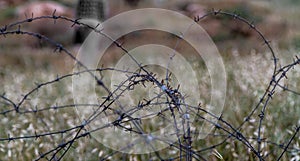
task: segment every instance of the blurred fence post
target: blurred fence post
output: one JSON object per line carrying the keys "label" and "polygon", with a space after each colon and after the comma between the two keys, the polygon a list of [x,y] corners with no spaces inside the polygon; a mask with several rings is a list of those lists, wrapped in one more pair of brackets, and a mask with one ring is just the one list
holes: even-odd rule
{"label": "blurred fence post", "polygon": [[140,1],[141,0],[125,0],[127,4],[133,7],[136,7]]}
{"label": "blurred fence post", "polygon": [[[105,18],[105,8],[104,1],[102,0],[78,0],[78,2],[76,8],[76,18],[90,18],[99,20],[101,23]],[[80,27],[76,29],[75,34],[74,43],[82,43],[91,31],[91,30],[86,27]]]}

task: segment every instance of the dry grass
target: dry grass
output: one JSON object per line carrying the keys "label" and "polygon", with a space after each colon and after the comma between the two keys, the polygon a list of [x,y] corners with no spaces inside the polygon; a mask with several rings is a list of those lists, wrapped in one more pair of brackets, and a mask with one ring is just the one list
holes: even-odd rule
{"label": "dry grass", "polygon": [[[14,36],[0,37],[0,93],[6,93],[7,97],[17,102],[21,99],[23,94],[35,87],[37,83],[46,82],[62,75],[72,72],[73,66],[73,61],[65,55],[53,52],[53,47],[35,48],[28,47],[17,41],[18,37]],[[228,85],[226,102],[223,113],[223,118],[235,127],[241,123],[258,102],[272,76],[272,65],[271,55],[267,51],[259,52],[253,50],[241,53],[234,49],[227,49],[221,52],[226,68]],[[13,112],[6,115],[0,115],[0,138],[13,137],[31,135],[57,130],[63,130],[81,123],[73,107],[56,110],[48,110],[38,113],[20,114]],[[263,138],[278,144],[287,142],[293,133],[294,126],[300,124],[300,96],[278,89],[268,107],[265,120],[262,128]],[[56,135],[33,139],[24,139],[13,141],[0,141],[0,160],[33,160],[42,153],[56,146],[63,141],[60,136]],[[73,103],[71,77],[38,90],[26,103],[23,108],[29,110],[37,107],[42,108]],[[97,160],[101,157],[114,152],[99,143],[93,138],[80,138],[68,152],[64,160]],[[224,160],[255,160],[255,156],[238,141],[230,139],[223,145],[202,154],[209,160],[219,160],[216,154],[220,154]],[[253,117],[244,127],[241,131],[250,141],[253,145],[257,146],[256,140],[250,138],[257,138],[258,112]],[[297,66],[287,74],[288,79],[282,83],[299,92],[300,88],[300,67]],[[209,76],[203,62],[195,62],[198,72],[204,72],[198,79],[202,82],[201,89],[202,93],[210,93]],[[124,46],[130,49],[150,40],[144,39],[149,32],[139,33],[141,39],[128,35],[120,40],[125,42]],[[216,144],[224,138],[219,136],[210,136],[203,140],[194,140],[192,145],[195,150],[211,145]],[[291,62],[294,55],[299,54],[294,50],[277,49],[274,45],[282,66]],[[299,133],[290,146],[299,150],[286,153],[282,160],[291,160],[296,161],[300,156],[300,138]],[[268,153],[268,160],[275,160],[282,150],[271,143],[263,143],[263,151]],[[109,158],[111,160],[120,160],[124,158],[128,160],[148,160],[154,155],[129,155],[120,153]],[[103,63],[116,62],[121,56],[120,49],[112,46],[104,58]],[[175,41],[173,37],[157,32],[158,39],[151,41],[173,46]],[[182,46],[181,53],[190,53],[185,55],[191,60],[196,59],[190,55],[193,55],[194,50],[186,50],[186,46]],[[171,156],[178,152],[171,148],[161,151],[166,156]],[[8,105],[1,102],[0,107],[0,112],[12,108]],[[203,94],[203,103],[208,102],[210,94]],[[67,46],[75,55],[78,47]],[[221,131],[215,130],[213,134],[225,134]]]}

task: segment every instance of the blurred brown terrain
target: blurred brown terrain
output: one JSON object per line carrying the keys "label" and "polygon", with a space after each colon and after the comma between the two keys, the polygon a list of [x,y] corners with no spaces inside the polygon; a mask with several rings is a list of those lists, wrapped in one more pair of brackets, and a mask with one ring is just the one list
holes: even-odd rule
{"label": "blurred brown terrain", "polygon": [[[266,37],[274,45],[280,49],[298,48],[300,45],[300,35],[298,29],[300,28],[299,15],[296,7],[300,5],[295,3],[291,0],[291,4],[272,1],[245,1],[241,0],[197,1],[192,1],[188,0],[184,1],[174,0],[175,1],[157,0],[150,1],[142,0],[129,0],[125,1],[115,0],[110,0],[107,8],[106,19],[127,10],[148,7],[159,7],[174,10],[193,18],[200,17],[212,9],[225,11],[237,14],[253,23]],[[49,66],[56,68],[70,70],[69,66],[72,62],[61,58],[61,55],[53,53],[54,48],[46,45],[42,42],[28,36],[23,36],[9,35],[0,37],[0,64],[1,68],[10,65]],[[237,50],[241,53],[246,54],[252,50],[263,51],[266,49],[261,38],[248,26],[232,18],[221,16],[211,16],[199,22],[199,23],[207,32],[215,43],[222,54],[228,54],[233,50]],[[75,19],[75,15],[76,1],[67,0],[47,1],[7,0],[0,0],[0,25],[3,27],[8,24],[27,18],[45,15],[52,15],[54,10],[56,15],[61,15]],[[54,25],[53,20],[46,20],[44,19],[22,25],[21,29],[39,33],[44,35],[64,45],[75,54],[79,47],[73,44],[74,30],[69,22],[57,20]],[[126,47],[131,48],[146,43],[153,43],[174,45],[177,40],[169,37],[164,33],[157,32],[155,33],[144,31],[146,32],[132,33],[120,38],[120,42]],[[155,36],[154,40],[149,40],[147,35]],[[111,51],[116,53],[120,50],[112,48]],[[117,59],[111,56],[107,58]],[[294,5],[294,9],[290,8]]]}

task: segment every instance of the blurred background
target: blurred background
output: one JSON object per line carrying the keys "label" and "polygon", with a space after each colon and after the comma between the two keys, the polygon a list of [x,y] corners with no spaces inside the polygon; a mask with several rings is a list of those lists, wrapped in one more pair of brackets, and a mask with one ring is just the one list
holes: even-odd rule
{"label": "blurred background", "polygon": [[[231,12],[239,15],[254,23],[258,29],[262,32],[271,43],[272,47],[277,51],[284,53],[279,55],[294,56],[300,48],[300,1],[296,0],[253,0],[249,1],[245,0],[173,0],[169,1],[165,0],[65,0],[46,1],[26,0],[0,0],[0,26],[4,27],[5,25],[31,17],[36,17],[44,15],[52,15],[53,11],[56,10],[56,15],[61,15],[75,19],[85,17],[92,18],[96,18],[103,21],[119,13],[130,10],[147,7],[155,7],[164,8],[180,12],[192,18],[203,15],[207,12],[213,9]],[[216,17],[211,16],[198,23],[205,29],[217,46],[222,55],[232,55],[233,51],[237,51],[239,54],[246,55],[252,52],[262,52],[267,49],[261,38],[246,25],[229,17],[224,16]],[[0,67],[12,65],[47,66],[50,64],[55,64],[53,68],[57,67],[59,71],[69,71],[71,68],[66,59],[59,59],[51,54],[43,54],[52,52],[53,48],[46,43],[28,36],[22,36],[11,35],[4,37],[0,36]],[[89,31],[75,27],[71,28],[71,23],[58,20],[54,25],[53,21],[45,20],[39,20],[31,23],[26,23],[21,26],[21,30],[40,33],[66,46],[75,56],[80,46]],[[160,38],[169,36],[159,33],[153,36],[153,33],[133,33],[119,39],[129,50],[139,45],[149,43],[149,39],[144,40],[149,34],[153,37],[152,43],[171,43],[170,47],[173,49],[176,39]],[[110,54],[107,57],[113,61],[119,56]],[[110,51],[118,54],[117,48]],[[190,51],[184,51],[186,54]]]}
{"label": "blurred background", "polygon": [[[186,15],[192,18],[203,15],[213,8],[217,10],[232,12],[237,14],[256,24],[257,28],[279,49],[300,49],[300,9],[300,1],[294,0],[288,0],[284,1],[278,0],[254,0],[250,1],[242,0],[171,0],[173,1],[162,0],[90,0],[90,2],[96,3],[101,3],[102,6],[87,4],[83,7],[83,3],[89,3],[88,1],[70,0],[40,1],[30,0],[0,0],[0,25],[2,26],[27,18],[45,15],[51,15],[56,8],[56,15],[61,15],[73,18],[92,17],[103,21],[121,12],[133,9],[148,7],[156,7],[174,10]],[[253,49],[259,50],[264,48],[253,31],[249,30],[249,27],[229,18],[220,18],[210,17],[199,23],[207,31],[222,53],[236,49],[246,53]],[[60,22],[55,24],[48,22],[42,23],[38,22],[21,28],[34,32],[38,32],[66,45],[71,45],[82,42],[82,34],[77,32],[75,28],[70,28],[69,24],[65,22]],[[31,39],[21,38],[16,40],[10,37],[5,39],[1,38],[0,46],[1,52],[1,56],[7,52],[4,51],[14,49],[21,47],[27,46],[35,48],[42,47],[41,43]]]}
{"label": "blurred background", "polygon": [[[103,21],[121,12],[133,9],[148,7],[156,7],[174,10],[193,18],[204,14],[212,9],[232,12],[238,14],[254,23],[257,27],[266,37],[276,49],[287,52],[300,49],[300,1],[296,0],[253,0],[249,1],[245,0],[173,0],[169,1],[165,0],[92,0],[89,1],[101,2],[102,6],[91,5],[81,9],[79,0],[63,0],[47,1],[25,0],[0,0],[0,26],[2,26],[27,18],[45,15],[51,15],[56,8],[56,15],[61,15],[69,17],[73,19],[86,16],[96,18]],[[231,54],[233,50],[237,50],[242,54],[247,54],[254,50],[258,51],[262,51],[266,49],[261,39],[243,23],[224,17],[219,18],[213,17],[209,17],[199,23],[208,33],[216,44],[220,52],[224,54]],[[1,35],[0,40],[0,66],[2,67],[13,64],[23,66],[26,60],[38,59],[38,61],[33,61],[35,65],[56,64],[61,69],[69,69],[65,66],[66,62],[61,59],[53,58],[52,54],[48,55],[35,53],[45,53],[47,45],[44,43],[33,38],[26,36],[17,37],[12,35],[5,38]],[[72,28],[70,23],[59,21],[55,24],[49,20],[45,21],[41,20],[26,25],[22,25],[22,30],[26,30],[42,34],[66,46],[68,46],[76,52],[80,43],[82,42],[87,34],[86,31],[80,32],[77,28]],[[130,39],[133,44],[138,44],[142,41],[141,36],[137,39],[136,34],[130,34],[128,39],[123,39],[123,41]],[[46,57],[48,60],[43,62]],[[73,48],[77,43],[77,47]]]}
{"label": "blurred background", "polygon": [[[74,19],[87,17],[96,18],[103,21],[119,13],[134,9],[149,7],[156,7],[174,10],[192,18],[203,15],[213,9],[235,13],[254,23],[269,41],[282,66],[293,62],[294,55],[299,55],[300,45],[300,0],[102,0],[58,0],[48,1],[26,0],[0,0],[0,28],[10,24],[27,18],[50,15],[56,10],[55,15],[62,15]],[[239,21],[225,16],[210,16],[198,23],[205,29],[217,46],[223,58],[228,78],[227,95],[223,118],[236,127],[242,122],[256,104],[268,85],[273,71],[273,62],[270,52],[260,37],[247,26]],[[7,97],[15,101],[20,100],[26,92],[36,87],[35,82],[46,82],[62,75],[72,72],[74,61],[68,56],[54,51],[55,47],[47,43],[25,35],[12,35],[0,36],[0,94],[6,93]],[[268,160],[275,160],[281,151],[277,144],[286,143],[293,133],[293,126],[299,122],[300,110],[300,100],[298,95],[279,89],[270,106],[266,120],[264,137],[275,144],[266,144],[265,151],[270,151]],[[46,110],[42,115],[17,115],[11,112],[5,117],[0,114],[0,138],[7,138],[9,133],[13,136],[22,136],[38,132],[42,133],[57,129],[66,129],[79,123],[75,114],[64,112],[54,114]],[[71,23],[65,21],[57,20],[55,24],[53,20],[41,20],[22,24],[21,30],[34,32],[42,34],[62,44],[76,56],[78,49],[89,31],[83,28],[73,27]],[[43,147],[39,143],[47,143],[42,140],[32,143],[23,143],[23,140],[14,142],[0,141],[0,160],[31,160],[42,153],[54,147],[58,142],[59,136],[56,140],[51,138],[47,141],[53,144]],[[28,100],[28,110],[32,107],[49,107],[58,103],[65,104],[73,102],[71,83],[72,80],[68,79],[43,90],[31,100]],[[123,44],[125,48],[130,50],[142,44],[155,43],[167,45],[173,48],[179,38],[162,32],[140,31],[123,36],[118,41]],[[68,155],[73,160],[99,160],[98,156],[111,153],[110,149],[100,148],[98,142],[89,142],[84,144],[80,142]],[[250,161],[254,158],[240,142],[229,142],[216,148],[225,160],[239,160],[243,158]],[[210,98],[210,79],[209,73],[201,72],[206,70],[204,62],[199,62],[194,67],[198,70],[201,82],[200,87],[202,92],[203,106]],[[299,93],[300,83],[300,72],[299,67],[288,73],[288,79],[281,82]],[[243,134],[252,138],[257,136],[258,111],[251,120],[242,130]],[[112,46],[103,58],[107,61],[116,62],[123,52],[119,48]],[[284,156],[283,160],[300,159],[300,140],[298,136],[290,147],[299,150],[294,153],[290,152]],[[207,139],[193,142],[193,147],[201,149],[207,145],[215,145],[218,139],[217,137],[211,137]],[[186,47],[184,43],[178,49],[178,53],[196,55],[193,50]],[[209,160],[220,160],[208,152]],[[13,108],[9,105],[4,104],[2,100],[4,110]],[[120,155],[111,160],[120,160]],[[191,60],[201,60],[192,56]],[[86,154],[88,158],[81,158]],[[134,160],[147,160],[145,159],[130,159]],[[63,126],[59,123],[67,123]],[[51,126],[51,130],[45,129]],[[151,35],[151,39],[147,38]]]}

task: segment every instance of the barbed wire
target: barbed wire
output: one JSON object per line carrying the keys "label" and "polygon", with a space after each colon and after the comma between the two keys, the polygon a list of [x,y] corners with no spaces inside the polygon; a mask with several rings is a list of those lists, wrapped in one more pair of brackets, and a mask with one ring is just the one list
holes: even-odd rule
{"label": "barbed wire", "polygon": [[[80,19],[72,19],[67,17],[55,15],[55,10],[52,15],[28,18],[6,25],[0,29],[0,36],[6,37],[10,35],[27,35],[46,42],[54,46],[56,52],[65,54],[73,60],[83,70],[57,77],[52,80],[36,84],[36,86],[24,94],[19,101],[15,101],[4,93],[0,95],[1,106],[0,116],[5,117],[14,117],[26,114],[32,117],[37,117],[39,113],[69,109],[82,108],[92,108],[93,112],[85,119],[73,126],[61,129],[52,129],[55,127],[47,127],[48,131],[44,131],[34,130],[33,134],[15,136],[11,135],[9,130],[6,136],[1,135],[0,140],[0,144],[25,140],[30,140],[39,142],[41,138],[52,137],[60,140],[53,140],[55,145],[39,154],[34,160],[62,160],[71,150],[75,143],[100,131],[114,127],[130,133],[141,136],[148,145],[152,148],[153,152],[148,156],[157,160],[209,160],[206,154],[212,151],[212,150],[234,142],[248,150],[260,161],[267,160],[272,152],[264,151],[264,146],[273,146],[274,149],[281,150],[277,156],[277,160],[281,159],[285,153],[300,152],[299,147],[291,147],[292,142],[299,136],[300,125],[295,121],[294,125],[295,129],[289,138],[285,138],[286,141],[282,143],[275,142],[263,137],[263,128],[270,105],[271,100],[276,96],[275,91],[279,88],[291,93],[300,96],[299,92],[280,83],[287,78],[287,73],[291,71],[294,67],[300,64],[300,58],[295,56],[294,62],[279,68],[279,59],[270,44],[270,41],[256,28],[255,24],[234,13],[225,12],[213,9],[206,14],[200,17],[195,17],[195,22],[201,22],[208,17],[219,16],[226,16],[241,22],[249,26],[249,30],[255,31],[271,53],[273,65],[273,72],[268,84],[265,88],[264,92],[256,104],[245,117],[244,121],[235,126],[224,118],[223,115],[218,116],[202,107],[199,100],[199,106],[188,105],[185,101],[185,97],[181,92],[179,87],[172,87],[170,82],[169,73],[166,74],[166,82],[158,78],[155,73],[149,70],[134,58],[126,48],[120,43],[98,29],[99,24],[95,27],[81,22]],[[104,68],[90,69],[77,59],[74,54],[61,44],[39,33],[31,32],[22,30],[22,25],[42,19],[52,21],[62,20],[73,23],[70,27],[83,26],[90,29],[109,40],[126,54],[138,65],[139,69],[135,72],[111,68]],[[52,106],[32,107],[25,102],[30,100],[38,91],[54,84],[58,84],[67,79],[88,73],[95,81],[99,88],[103,89],[108,94],[98,103],[67,104]],[[175,130],[170,134],[176,136],[176,140],[174,143],[160,138],[148,135],[147,130],[143,126],[142,120],[149,117],[160,119],[173,125]],[[146,99],[142,98],[137,105],[125,109],[119,99],[127,92],[136,90],[135,88],[142,87],[146,88],[149,83],[161,91],[157,93],[150,99]],[[215,133],[207,135],[212,138],[219,138],[213,144],[201,147],[195,147],[194,142],[197,142],[197,137],[201,132],[194,131],[195,126],[201,126],[198,124],[194,125],[190,117],[194,115],[194,120],[208,123],[215,127]],[[123,80],[113,91],[104,82],[99,74],[104,71],[113,71],[127,74],[127,79]],[[250,136],[243,131],[252,118],[256,118],[255,113],[258,113],[258,121],[256,122],[257,137]],[[167,144],[170,149],[175,150],[174,155],[165,156],[164,151],[156,151],[152,144],[153,141],[158,141]],[[89,127],[103,114],[111,119],[106,123],[93,129]],[[151,111],[146,115],[138,116],[139,112],[155,106],[165,107],[157,111]],[[100,160],[107,160],[120,152],[116,151],[112,151],[97,159]],[[133,148],[138,142],[132,142],[121,148],[121,150],[125,150]],[[207,115],[219,121],[216,122],[212,121],[206,117]],[[180,38],[176,41],[182,41],[184,40]],[[118,110],[114,107],[120,107]]]}

